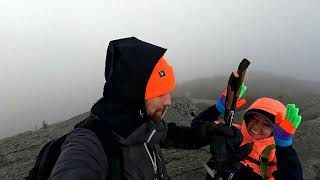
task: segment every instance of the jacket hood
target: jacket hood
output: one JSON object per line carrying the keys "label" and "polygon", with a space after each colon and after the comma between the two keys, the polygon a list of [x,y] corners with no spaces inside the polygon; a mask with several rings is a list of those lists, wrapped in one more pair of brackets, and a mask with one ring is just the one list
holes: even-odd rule
{"label": "jacket hood", "polygon": [[140,40],[134,37],[132,37],[110,41],[107,51],[105,67],[105,79],[106,81],[104,86],[103,97],[92,107],[91,112],[103,120],[114,131],[121,136],[126,138],[129,135],[137,128],[145,122],[148,121],[143,115],[145,111],[144,103],[146,87],[150,76],[156,64],[166,51],[165,49]]}
{"label": "jacket hood", "polygon": [[280,112],[285,114],[286,110],[285,106],[279,101],[271,98],[264,97],[256,100],[248,109],[248,111],[251,110],[255,109],[259,109],[269,113],[275,116],[276,116],[277,113]]}
{"label": "jacket hood", "polygon": [[244,116],[244,121],[247,123],[249,115],[253,113],[257,113],[261,114],[266,117],[274,124],[275,120],[275,115],[276,117],[277,113],[282,113],[284,116],[286,112],[286,108],[280,101],[270,98],[263,97],[256,100],[248,109]]}
{"label": "jacket hood", "polygon": [[253,139],[249,134],[247,131],[247,128],[248,114],[252,112],[256,112],[261,113],[270,119],[271,118],[275,118],[276,114],[279,112],[284,114],[285,116],[286,109],[284,105],[280,102],[276,100],[270,98],[262,97],[264,98],[260,98],[253,103],[248,109],[244,116],[244,121],[242,122],[241,129],[244,138],[243,143],[254,142],[256,143],[254,144],[262,144],[258,146],[264,147],[265,145],[272,144],[274,143],[273,136],[266,138],[258,140]]}
{"label": "jacket hood", "polygon": [[103,96],[113,100],[118,103],[131,104],[135,105],[144,101],[145,90],[150,76],[155,66],[159,60],[165,53],[166,49],[144,42],[134,37],[116,40],[110,42],[107,50],[105,70],[105,78],[106,82],[104,88]]}

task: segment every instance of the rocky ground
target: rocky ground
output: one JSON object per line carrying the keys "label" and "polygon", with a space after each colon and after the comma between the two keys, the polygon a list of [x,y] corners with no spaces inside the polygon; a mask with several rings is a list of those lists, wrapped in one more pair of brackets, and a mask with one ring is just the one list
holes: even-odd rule
{"label": "rocky ground", "polygon": [[[49,125],[47,129],[40,129],[36,131],[29,131],[7,138],[0,140],[0,180],[19,180],[26,176],[29,170],[33,165],[37,154],[40,149],[45,143],[70,131],[76,123],[84,119],[88,116],[88,112],[80,115],[63,122]],[[319,146],[320,142],[320,120],[317,116],[319,110],[318,106],[320,99],[311,98],[312,104],[303,106],[304,111],[304,115],[308,121],[303,123],[294,140],[294,144],[299,154],[303,167],[305,179],[309,180],[314,179],[320,179],[320,150]],[[186,150],[178,149],[164,150],[168,171],[173,180],[203,180],[205,175],[202,163],[209,159],[208,147],[197,150]],[[205,109],[212,101],[184,98],[174,98],[173,103],[166,116],[167,121],[173,121],[180,125],[190,125],[192,117],[192,113],[196,114],[201,110]],[[244,110],[237,115],[240,117]]]}

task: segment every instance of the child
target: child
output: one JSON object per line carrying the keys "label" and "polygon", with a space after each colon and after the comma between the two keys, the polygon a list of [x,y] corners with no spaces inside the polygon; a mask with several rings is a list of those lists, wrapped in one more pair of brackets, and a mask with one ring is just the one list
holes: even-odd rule
{"label": "child", "polygon": [[[292,104],[287,105],[287,108],[280,102],[274,99],[268,98],[260,98],[253,103],[248,109],[243,118],[242,125],[233,125],[240,129],[243,137],[242,144],[253,143],[253,149],[247,158],[241,161],[240,171],[234,174],[232,180],[243,179],[248,179],[252,180],[259,179],[288,179],[292,180],[299,179],[303,179],[301,166],[297,155],[292,146],[292,137],[296,129],[299,125],[301,121],[301,117],[298,114],[299,109]],[[225,93],[218,99],[217,103],[198,115],[193,121],[192,124],[193,124],[203,121],[211,121],[217,119],[219,115],[224,113]],[[243,106],[244,101],[242,100],[238,100],[237,107]],[[241,97],[246,89],[247,88],[243,84],[240,96]],[[207,179],[212,179],[211,176],[207,175]],[[229,179],[227,177],[222,179]]]}

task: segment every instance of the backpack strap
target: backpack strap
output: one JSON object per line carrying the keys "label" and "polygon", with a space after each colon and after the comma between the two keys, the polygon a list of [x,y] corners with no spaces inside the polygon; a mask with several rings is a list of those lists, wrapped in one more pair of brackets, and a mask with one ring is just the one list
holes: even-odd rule
{"label": "backpack strap", "polygon": [[260,168],[261,174],[263,179],[267,179],[268,177],[268,166],[274,166],[277,164],[274,162],[269,162],[268,160],[270,152],[274,149],[275,149],[275,144],[273,144],[268,146],[263,150],[263,151],[261,155],[259,160],[260,162]]}
{"label": "backpack strap", "polygon": [[246,157],[246,161],[247,160],[253,163],[258,165],[261,173],[261,175],[263,179],[267,179],[268,177],[268,169],[270,166],[274,166],[277,164],[274,162],[269,162],[268,160],[270,153],[274,148],[275,150],[275,144],[271,144],[273,145],[269,145],[265,148],[260,156],[259,160],[257,160],[249,156]]}
{"label": "backpack strap", "polygon": [[253,158],[249,156],[248,155],[245,159],[255,164],[260,166],[260,161]]}
{"label": "backpack strap", "polygon": [[108,125],[107,122],[102,120],[97,116],[92,113],[91,113],[89,117],[85,120],[82,122],[78,123],[75,127],[76,128],[83,128],[88,129],[95,133],[102,144],[106,155],[108,160],[108,170],[106,179],[109,180],[115,180],[124,179],[122,178],[123,166],[123,161],[120,148],[120,145]]}

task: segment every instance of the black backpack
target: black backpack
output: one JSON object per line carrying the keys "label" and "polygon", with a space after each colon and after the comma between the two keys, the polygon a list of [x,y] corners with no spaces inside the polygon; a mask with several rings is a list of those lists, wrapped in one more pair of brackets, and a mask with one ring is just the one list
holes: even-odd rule
{"label": "black backpack", "polygon": [[[105,129],[102,131],[101,127],[103,127],[97,119],[90,115],[89,117],[77,124],[74,128],[85,128],[95,132],[99,139],[102,143],[105,151],[108,157],[108,173],[106,179],[121,179],[121,162],[122,164],[119,148],[120,147],[116,142],[112,136],[107,136],[110,138],[105,137],[106,132]],[[45,144],[40,151],[37,157],[34,167],[29,171],[29,175],[23,179],[27,180],[46,180],[49,178],[55,164],[61,153],[61,147],[65,140],[71,132],[66,134]],[[101,133],[103,131],[104,135]],[[107,146],[110,148],[105,148]]]}
{"label": "black backpack", "polygon": [[24,179],[29,180],[44,180],[48,179],[55,164],[61,152],[61,147],[64,142],[66,138],[70,133],[68,133],[64,135],[63,136],[53,140],[44,145],[40,151],[37,157],[36,162],[33,168],[29,171],[29,175]]}

